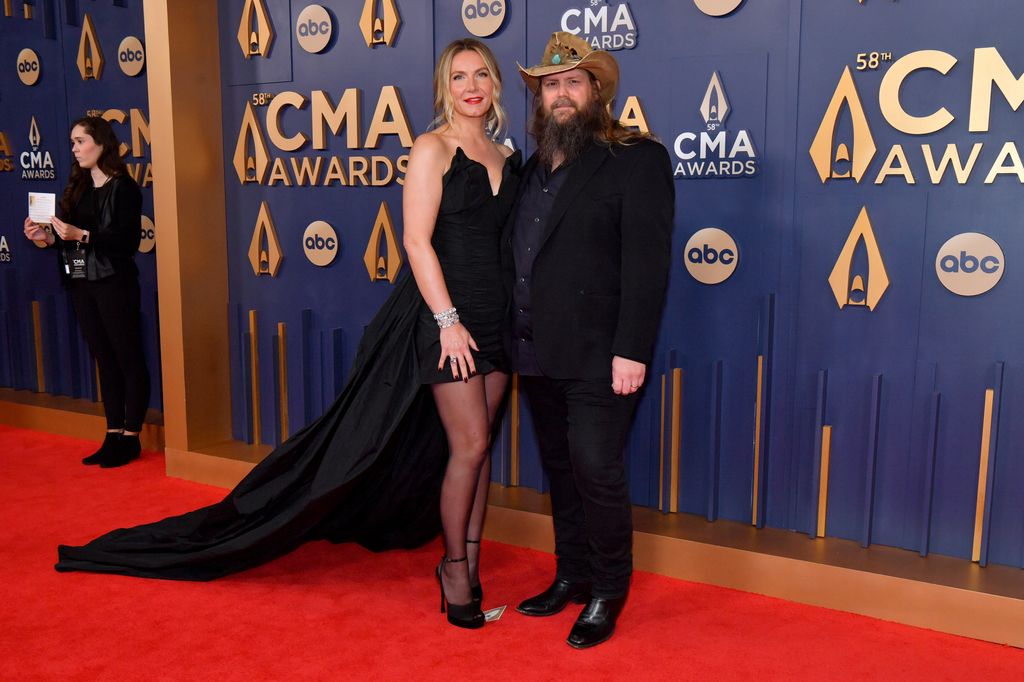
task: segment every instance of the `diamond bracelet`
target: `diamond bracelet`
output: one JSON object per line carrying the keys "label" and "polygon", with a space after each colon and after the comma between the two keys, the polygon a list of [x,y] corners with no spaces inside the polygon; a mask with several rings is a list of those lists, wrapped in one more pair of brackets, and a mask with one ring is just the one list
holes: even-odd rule
{"label": "diamond bracelet", "polygon": [[432,314],[440,329],[444,329],[453,326],[459,322],[459,317],[455,307],[453,307],[441,312]]}

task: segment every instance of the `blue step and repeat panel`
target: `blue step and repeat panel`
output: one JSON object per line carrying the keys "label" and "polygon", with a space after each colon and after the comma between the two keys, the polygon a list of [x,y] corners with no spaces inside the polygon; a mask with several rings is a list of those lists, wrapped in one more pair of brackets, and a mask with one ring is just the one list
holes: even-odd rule
{"label": "blue step and repeat panel", "polygon": [[[220,0],[219,13],[228,242],[234,436],[250,442],[276,443],[318,415],[341,387],[361,334],[403,268],[401,191],[411,142],[433,122],[431,78],[435,58],[452,39],[477,34],[495,51],[504,75],[503,98],[511,118],[505,142],[528,153],[531,101],[515,66],[537,62],[552,31],[567,30],[616,55],[623,72],[613,114],[656,135],[671,152],[677,195],[671,279],[657,353],[627,449],[634,503],[659,509],[970,559],[1024,567],[1024,507],[1016,493],[1024,484],[1024,425],[1015,417],[1024,402],[1024,318],[1016,301],[1024,283],[1023,192],[1024,45],[1016,38],[1024,8],[997,0],[632,0],[453,0],[432,3],[407,0]],[[3,18],[2,62],[0,187],[7,205],[21,205],[27,189],[58,190],[66,173],[65,130],[68,116],[85,109],[117,109],[132,164],[146,165],[145,84],[109,67],[101,80],[80,78],[75,64],[86,11],[103,46],[142,32],[137,2],[33,2],[36,19]],[[3,224],[3,384],[35,388],[30,300],[46,300],[44,322],[56,329],[70,317],[48,259],[20,237],[20,218]],[[545,489],[527,405],[511,405],[494,450],[495,480]],[[44,354],[68,380],[47,390],[72,394],[88,383],[82,351],[60,336]],[[34,116],[54,165],[54,177],[30,181],[24,161]],[[27,47],[44,65],[38,85],[24,86],[13,66]],[[139,255],[151,283],[152,257]]]}

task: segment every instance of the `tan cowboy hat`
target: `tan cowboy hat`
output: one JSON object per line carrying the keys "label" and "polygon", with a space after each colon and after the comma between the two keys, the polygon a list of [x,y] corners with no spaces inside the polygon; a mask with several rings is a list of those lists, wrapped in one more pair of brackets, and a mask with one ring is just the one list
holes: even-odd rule
{"label": "tan cowboy hat", "polygon": [[600,97],[604,104],[610,103],[616,93],[619,75],[619,68],[615,59],[608,51],[594,50],[586,40],[567,32],[554,32],[547,44],[541,63],[528,69],[517,63],[520,74],[529,90],[537,95],[542,77],[575,69],[583,69],[592,74],[600,83]]}

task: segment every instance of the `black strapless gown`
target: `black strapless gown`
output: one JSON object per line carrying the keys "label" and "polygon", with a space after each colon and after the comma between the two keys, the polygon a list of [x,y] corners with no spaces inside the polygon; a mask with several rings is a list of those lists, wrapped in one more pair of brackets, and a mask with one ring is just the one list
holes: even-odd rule
{"label": "black strapless gown", "polygon": [[[451,372],[438,372],[438,328],[407,270],[362,337],[346,386],[325,413],[277,447],[219,503],[153,523],[112,531],[83,546],[59,546],[57,571],[78,570],[180,580],[209,580],[258,565],[286,553],[308,540],[355,541],[374,551],[421,546],[440,532],[439,506],[440,490],[448,456],[446,439],[430,391],[423,384],[451,380]],[[480,373],[506,368],[502,339],[506,302],[499,260],[499,235],[517,192],[519,152],[507,160],[498,196],[493,196],[485,166],[468,159],[459,148],[443,181],[443,193],[433,240],[451,297],[481,351],[473,355]]]}

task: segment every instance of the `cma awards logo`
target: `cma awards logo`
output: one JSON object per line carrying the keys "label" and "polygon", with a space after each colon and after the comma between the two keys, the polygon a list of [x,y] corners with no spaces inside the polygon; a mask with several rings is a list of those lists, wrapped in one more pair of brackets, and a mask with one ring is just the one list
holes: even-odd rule
{"label": "cma awards logo", "polygon": [[[965,185],[975,176],[980,163],[988,169],[983,182],[991,185],[1001,176],[1012,176],[1024,185],[1024,165],[1018,145],[1013,140],[994,144],[985,140],[968,143],[938,143],[930,138],[918,148],[897,143],[891,146],[872,181],[879,186],[891,178],[902,178],[907,185],[914,185],[920,180],[938,186],[951,174],[956,183]],[[848,65],[842,73],[809,148],[810,157],[821,182],[871,179],[869,172],[878,151],[869,121],[851,69]],[[953,55],[937,50],[923,50],[911,53],[891,63],[881,81],[878,94],[879,108],[885,121],[896,131],[913,136],[935,135],[957,120],[947,108],[941,107],[926,115],[911,114],[903,107],[902,86],[911,74],[927,70],[945,77],[959,61]],[[997,89],[1013,110],[1019,109],[1024,101],[1024,77],[1017,77],[995,47],[975,48],[970,98],[968,129],[970,133],[989,133],[993,92]],[[882,64],[874,61],[864,65],[868,71]],[[943,88],[934,86],[931,92],[943,94]],[[998,147],[998,153],[985,152],[994,146]]]}
{"label": "cma awards logo", "polygon": [[55,180],[55,171],[50,152],[45,150],[40,150],[42,137],[36,120],[33,115],[30,125],[28,139],[32,151],[23,151],[20,156],[20,164],[22,168],[22,180]]}
{"label": "cma awards logo", "polygon": [[253,232],[248,251],[248,257],[255,276],[266,275],[276,277],[283,259],[279,238],[266,201],[262,201],[259,210],[255,227]]}
{"label": "cma awards logo", "polygon": [[401,23],[401,18],[398,12],[395,0],[364,0],[363,6],[358,24],[367,47],[388,46],[393,46]]}
{"label": "cma awards logo", "polygon": [[76,64],[83,80],[93,79],[97,80],[101,77],[104,65],[104,58],[91,16],[85,13],[76,60]]}
{"label": "cma awards logo", "polygon": [[0,263],[7,263],[11,262],[11,252],[5,236],[0,235]]}
{"label": "cma awards logo", "polygon": [[6,172],[13,171],[14,166],[13,159],[13,152],[6,132],[0,130],[0,172]]}
{"label": "cma awards logo", "polygon": [[675,177],[684,179],[749,177],[758,173],[760,164],[758,154],[752,142],[750,131],[741,129],[731,134],[725,127],[725,122],[732,110],[720,74],[716,71],[712,75],[699,108],[700,113],[705,123],[705,131],[684,131],[676,137],[673,148],[679,160],[674,171]]}
{"label": "cma awards logo", "polygon": [[[314,90],[309,98],[297,92],[287,91],[270,96],[263,125],[252,103],[247,100],[233,155],[233,165],[240,183],[293,186],[298,185],[385,186],[393,182],[403,183],[408,161],[408,153],[393,158],[385,155],[351,156],[308,154],[286,158],[271,155],[267,139],[281,152],[297,152],[312,142],[312,150],[328,150],[328,131],[337,137],[344,133],[347,149],[376,149],[384,136],[395,135],[406,150],[412,146],[413,136],[398,90],[395,86],[382,86],[364,139],[361,127],[361,92],[355,88],[346,88],[336,106],[326,91]],[[302,110],[309,104],[309,134],[302,130],[289,133],[282,128],[283,113],[287,108]]]}
{"label": "cma awards logo", "polygon": [[861,211],[828,278],[829,283],[839,308],[843,309],[848,306],[865,307],[873,311],[889,286],[890,282],[866,207],[862,207]]}
{"label": "cma awards logo", "polygon": [[275,35],[268,10],[263,0],[245,0],[240,19],[237,35],[237,40],[243,55],[246,60],[252,57],[268,57]]}
{"label": "cma awards logo", "polygon": [[364,262],[371,281],[377,281],[386,280],[391,283],[395,281],[403,262],[392,220],[388,206],[386,202],[382,202],[378,211],[364,255]]}
{"label": "cma awards logo", "polygon": [[565,11],[561,18],[561,30],[583,37],[593,48],[609,51],[635,48],[637,44],[637,27],[628,3],[623,2],[612,6],[604,0],[589,0],[589,5],[582,8],[572,8]]}

